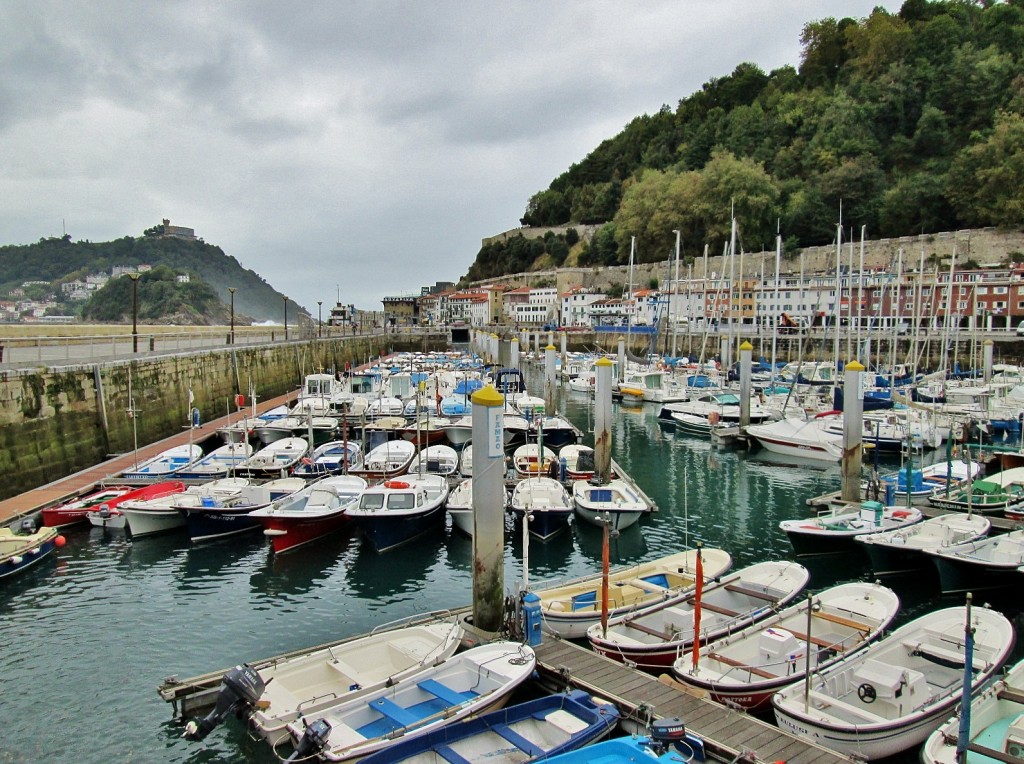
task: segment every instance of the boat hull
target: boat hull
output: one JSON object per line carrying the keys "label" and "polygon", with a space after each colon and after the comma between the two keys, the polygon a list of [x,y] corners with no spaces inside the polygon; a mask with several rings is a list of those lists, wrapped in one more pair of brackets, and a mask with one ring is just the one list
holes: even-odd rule
{"label": "boat hull", "polygon": [[35,536],[35,540],[11,554],[4,554],[0,559],[0,579],[20,573],[45,559],[55,550],[58,536],[54,529],[44,529],[25,538],[27,542]]}
{"label": "boat hull", "polygon": [[[528,530],[531,536],[543,541],[549,539],[568,527],[569,519],[573,512],[571,508],[555,508],[533,509],[529,510],[532,518],[528,523]],[[524,510],[515,508],[511,510],[517,524],[521,524],[523,520]]]}
{"label": "boat hull", "polygon": [[248,516],[257,506],[250,506],[243,509],[219,508],[190,508],[183,510],[190,539],[194,542],[204,541],[255,531],[261,527],[260,522]]}
{"label": "boat hull", "polygon": [[149,510],[136,510],[125,508],[120,511],[126,519],[128,531],[134,537],[148,536],[171,531],[185,526],[186,522],[185,517],[177,508],[171,509]]}
{"label": "boat hull", "polygon": [[404,514],[394,517],[389,517],[385,514],[361,515],[356,516],[356,522],[363,532],[366,538],[377,552],[383,552],[409,542],[433,530],[442,528],[445,514],[443,501],[436,506],[420,514]]}
{"label": "boat hull", "polygon": [[343,510],[333,514],[308,518],[275,515],[262,517],[258,522],[263,526],[265,535],[270,539],[272,548],[275,554],[287,552],[337,532],[349,526],[350,519]]}

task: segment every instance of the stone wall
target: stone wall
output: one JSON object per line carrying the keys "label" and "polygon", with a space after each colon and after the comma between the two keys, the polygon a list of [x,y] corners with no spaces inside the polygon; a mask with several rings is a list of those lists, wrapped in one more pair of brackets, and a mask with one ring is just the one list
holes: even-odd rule
{"label": "stone wall", "polygon": [[107,363],[0,373],[0,472],[5,478],[0,487],[1,500],[100,463],[114,454],[132,452],[136,439],[140,446],[181,432],[189,421],[189,389],[203,421],[226,416],[238,391],[248,396],[251,387],[260,401],[297,390],[306,373],[362,365],[369,360],[398,351],[422,351],[446,347],[445,335],[380,335],[222,349]]}

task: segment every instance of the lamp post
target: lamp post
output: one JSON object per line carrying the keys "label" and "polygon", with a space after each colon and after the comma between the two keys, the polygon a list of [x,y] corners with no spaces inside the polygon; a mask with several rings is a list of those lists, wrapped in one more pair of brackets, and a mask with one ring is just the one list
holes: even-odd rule
{"label": "lamp post", "polygon": [[287,343],[288,337],[287,311],[288,299],[286,296],[283,296],[284,306],[284,339]]}
{"label": "lamp post", "polygon": [[318,301],[318,329],[317,336],[322,338],[322,313],[321,309],[322,305],[322,301]]}
{"label": "lamp post", "polygon": [[137,311],[137,285],[140,274],[136,273],[129,274],[132,284],[132,319],[133,353],[138,353]]}
{"label": "lamp post", "polygon": [[229,287],[228,290],[230,294],[230,337],[229,344],[234,346],[235,342],[234,312],[234,296],[237,289],[233,287]]}

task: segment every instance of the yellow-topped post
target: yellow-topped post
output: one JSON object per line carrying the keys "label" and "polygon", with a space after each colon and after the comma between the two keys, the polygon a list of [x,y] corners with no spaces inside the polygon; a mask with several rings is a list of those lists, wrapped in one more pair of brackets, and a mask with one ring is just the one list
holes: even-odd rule
{"label": "yellow-topped post", "polygon": [[745,429],[750,423],[751,378],[752,353],[753,347],[749,341],[744,340],[739,347],[740,355],[740,426]]}
{"label": "yellow-topped post", "polygon": [[487,385],[472,394],[473,442],[473,512],[474,522],[473,545],[473,627],[481,632],[497,632],[502,624],[504,597],[504,499],[505,460],[503,436],[504,397],[491,385]]}
{"label": "yellow-topped post", "polygon": [[843,444],[842,467],[842,486],[841,497],[843,501],[857,503],[861,502],[861,486],[862,452],[864,427],[863,420],[863,374],[865,367],[854,359],[845,366],[843,385]]}

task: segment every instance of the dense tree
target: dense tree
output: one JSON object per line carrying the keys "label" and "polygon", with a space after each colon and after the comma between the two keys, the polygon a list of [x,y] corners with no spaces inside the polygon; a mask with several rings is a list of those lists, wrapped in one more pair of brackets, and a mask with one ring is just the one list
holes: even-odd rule
{"label": "dense tree", "polygon": [[949,195],[958,214],[970,225],[1020,226],[1024,218],[1024,116],[1014,113],[1002,113],[997,119],[995,128],[987,138],[980,139],[959,154],[950,170]]}

